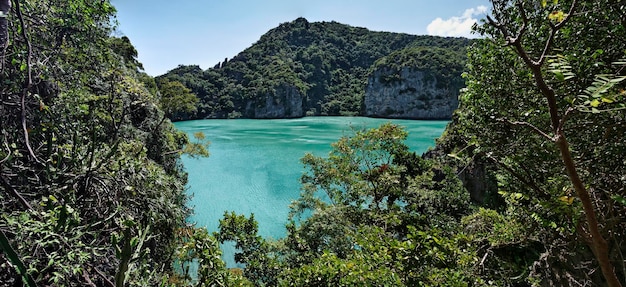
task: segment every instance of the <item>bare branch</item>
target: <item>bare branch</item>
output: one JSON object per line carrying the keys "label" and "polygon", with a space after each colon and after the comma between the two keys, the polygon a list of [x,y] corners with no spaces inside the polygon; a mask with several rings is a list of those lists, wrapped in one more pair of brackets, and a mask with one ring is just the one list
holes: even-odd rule
{"label": "bare branch", "polygon": [[545,44],[544,48],[539,59],[536,63],[540,66],[544,64],[547,57],[548,53],[551,49],[557,32],[568,22],[575,9],[578,1],[574,0],[571,5],[569,10],[564,19],[556,25],[548,21],[551,30],[550,35],[548,39]]}
{"label": "bare branch", "polygon": [[486,158],[497,165],[505,170],[511,175],[516,178],[524,184],[534,190],[539,194],[542,199],[546,200],[550,200],[550,195],[533,182],[532,180],[525,177],[517,172],[511,167],[497,159],[490,154],[485,154]]}
{"label": "bare branch", "polygon": [[511,125],[528,127],[529,128],[539,135],[550,141],[555,141],[554,137],[549,135],[537,127],[527,122],[517,121],[513,122],[508,119],[499,119],[499,121],[507,123]]}
{"label": "bare branch", "polygon": [[30,144],[29,133],[27,126],[26,119],[26,110],[25,99],[29,92],[32,87],[32,47],[26,31],[27,29],[21,10],[20,6],[19,1],[15,1],[15,5],[17,16],[19,20],[21,27],[22,36],[26,42],[27,46],[27,71],[26,82],[23,87],[21,95],[21,110],[22,108],[21,117],[22,129],[24,134],[25,144],[31,156],[36,162],[42,164],[36,156]]}
{"label": "bare branch", "polygon": [[29,210],[33,210],[32,206],[29,203],[9,182],[3,177],[5,176],[0,176],[0,180],[2,184],[25,208]]}
{"label": "bare branch", "polygon": [[4,144],[8,152],[7,156],[2,160],[0,160],[0,164],[5,162],[6,161],[11,157],[12,153],[12,152],[5,138]]}

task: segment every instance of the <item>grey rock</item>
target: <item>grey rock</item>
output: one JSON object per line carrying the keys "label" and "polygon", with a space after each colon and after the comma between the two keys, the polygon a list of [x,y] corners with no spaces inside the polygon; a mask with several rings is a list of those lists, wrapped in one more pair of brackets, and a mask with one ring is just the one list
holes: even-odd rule
{"label": "grey rock", "polygon": [[374,71],[368,79],[364,100],[364,116],[374,117],[416,119],[450,119],[454,110],[458,107],[459,90],[463,87],[463,81],[459,74],[459,79],[443,80],[435,76],[429,71],[418,70],[410,67],[405,67],[400,70],[385,68]]}
{"label": "grey rock", "polygon": [[283,84],[275,88],[274,93],[260,95],[247,102],[245,110],[247,117],[261,119],[286,118],[296,118],[304,116],[303,107],[303,97],[299,90],[294,86],[287,84]]}

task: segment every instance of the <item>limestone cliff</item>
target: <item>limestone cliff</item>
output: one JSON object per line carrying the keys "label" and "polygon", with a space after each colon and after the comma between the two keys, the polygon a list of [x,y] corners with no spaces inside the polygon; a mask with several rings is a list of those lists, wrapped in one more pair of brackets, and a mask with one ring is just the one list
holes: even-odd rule
{"label": "limestone cliff", "polygon": [[264,119],[281,118],[295,118],[304,116],[303,109],[303,96],[296,87],[286,84],[282,84],[275,89],[270,93],[261,95],[249,100],[246,105],[245,110],[245,117],[250,118]]}
{"label": "limestone cliff", "polygon": [[[413,101],[415,97],[428,97],[421,94],[421,86],[434,85],[432,97],[448,97],[441,89],[448,88],[447,79],[460,76],[466,59],[466,48],[472,43],[472,39],[431,36],[421,36],[399,33],[370,31],[365,28],[353,27],[335,22],[309,22],[302,17],[294,21],[282,24],[264,34],[258,41],[235,56],[205,70],[197,66],[180,66],[159,77],[181,82],[200,98],[196,113],[179,119],[210,118],[271,118],[311,116],[365,115],[404,118],[448,118],[456,104],[443,101]],[[376,80],[369,84],[370,102],[364,105],[365,90],[368,78],[374,70],[389,76],[392,71],[399,71],[398,76],[403,77],[403,81],[382,86]],[[415,70],[433,72],[436,82],[413,83],[419,77],[410,71],[402,72],[402,67],[411,67]],[[413,110],[404,110],[407,102],[413,105]],[[449,86],[450,93],[455,93],[458,86]],[[390,104],[393,98],[400,100],[398,104]],[[365,105],[371,111],[366,114],[363,109]],[[378,80],[382,74],[372,78]]]}
{"label": "limestone cliff", "polygon": [[464,86],[459,74],[456,80],[443,79],[426,70],[409,67],[404,67],[397,69],[384,67],[375,71],[369,76],[364,98],[364,116],[376,117],[416,119],[449,119],[458,105],[459,90]]}

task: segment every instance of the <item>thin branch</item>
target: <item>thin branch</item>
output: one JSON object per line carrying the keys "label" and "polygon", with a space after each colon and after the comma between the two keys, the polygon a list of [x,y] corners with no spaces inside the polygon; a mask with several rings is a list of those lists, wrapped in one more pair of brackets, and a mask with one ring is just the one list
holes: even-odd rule
{"label": "thin branch", "polygon": [[569,10],[563,21],[562,21],[555,25],[549,22],[551,30],[550,35],[546,41],[544,48],[538,60],[533,59],[522,46],[522,38],[527,30],[529,20],[523,5],[522,1],[518,1],[517,5],[523,22],[522,25],[515,35],[516,36],[511,36],[509,32],[504,25],[496,22],[488,16],[487,17],[489,23],[500,31],[507,42],[507,46],[512,46],[527,65],[532,68],[539,68],[544,64],[548,53],[553,46],[553,42],[557,32],[568,22],[575,10],[578,2],[574,0],[571,5]]}
{"label": "thin branch", "polygon": [[8,46],[9,40],[8,26],[8,22],[7,18],[11,7],[11,0],[2,0],[0,7],[0,29],[1,27],[0,34],[0,50],[0,73],[4,72],[4,67],[6,56],[6,50]]}
{"label": "thin branch", "polygon": [[88,274],[88,273],[83,272],[83,274],[82,274],[84,279],[85,279],[87,285],[93,287],[97,287],[90,278]]}
{"label": "thin branch", "polygon": [[183,150],[181,149],[177,149],[179,150],[175,150],[162,153],[162,156],[167,156],[176,154],[183,153]]}
{"label": "thin branch", "polygon": [[521,15],[523,23],[516,35],[517,36],[511,40],[515,42],[516,43],[521,43],[521,39],[524,34],[526,33],[528,25],[528,18],[525,10],[523,6],[523,1],[517,1],[517,5]]}
{"label": "thin branch", "polygon": [[12,151],[8,145],[7,140],[6,142],[6,137],[4,143],[4,144],[8,152],[7,156],[2,160],[0,160],[0,164],[4,163],[6,161],[11,157],[12,153]]}
{"label": "thin branch", "polygon": [[508,30],[504,27],[504,25],[494,20],[488,15],[486,15],[486,17],[490,25],[494,26],[496,28],[502,33],[504,38],[506,39],[509,38],[509,34]]}
{"label": "thin branch", "polygon": [[484,268],[484,263],[486,260],[488,256],[491,251],[489,248],[485,253],[481,261],[480,262],[479,266],[484,269],[485,267]]}
{"label": "thin branch", "polygon": [[31,43],[26,32],[26,25],[21,10],[20,6],[19,1],[15,1],[16,14],[17,14],[21,27],[22,36],[26,42],[27,46],[27,73],[26,82],[23,88],[21,95],[21,120],[23,132],[24,134],[25,144],[31,156],[36,162],[42,164],[36,156],[30,144],[29,135],[26,120],[26,108],[25,99],[27,95],[32,87],[32,48]]}
{"label": "thin branch", "polygon": [[553,43],[555,37],[557,32],[568,22],[575,9],[578,1],[574,0],[571,5],[569,10],[562,21],[555,25],[548,21],[551,29],[550,35],[548,39],[545,44],[543,51],[538,61],[536,62],[538,66],[542,66],[545,62],[548,53],[552,47]]}
{"label": "thin branch", "polygon": [[558,133],[562,132],[565,124],[568,119],[570,114],[574,111],[576,110],[571,107],[569,107],[564,114],[560,121],[557,129],[557,133]]}
{"label": "thin branch", "polygon": [[22,36],[26,42],[27,46],[27,83],[25,88],[28,90],[32,85],[32,71],[31,67],[32,61],[32,46],[27,34],[26,29],[27,28],[21,10],[19,1],[15,1],[16,12],[21,26],[21,30]]}
{"label": "thin branch", "polygon": [[529,128],[539,135],[550,141],[555,141],[555,137],[549,135],[537,127],[531,124],[532,123],[517,121],[513,122],[508,119],[499,119],[499,121],[505,122],[511,125],[528,127]]}
{"label": "thin branch", "polygon": [[101,278],[106,284],[109,287],[115,287],[115,284],[111,281],[108,279],[109,278],[98,269],[90,264],[87,266],[90,266]]}
{"label": "thin branch", "polygon": [[32,206],[29,203],[14,187],[10,185],[10,183],[3,177],[5,176],[0,176],[0,180],[3,186],[28,210],[33,210]]}
{"label": "thin branch", "polygon": [[540,197],[545,200],[549,200],[550,199],[550,195],[539,187],[533,181],[526,178],[520,174],[516,172],[513,168],[503,163],[489,154],[485,154],[486,158],[505,170],[514,177],[516,178],[524,184],[539,193]]}

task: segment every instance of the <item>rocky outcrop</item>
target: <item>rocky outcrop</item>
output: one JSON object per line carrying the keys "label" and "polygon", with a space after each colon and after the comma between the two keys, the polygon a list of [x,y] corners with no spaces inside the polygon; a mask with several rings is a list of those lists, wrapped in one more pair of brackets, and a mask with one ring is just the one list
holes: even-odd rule
{"label": "rocky outcrop", "polygon": [[450,119],[454,110],[458,107],[459,90],[463,87],[463,79],[458,74],[458,79],[443,79],[426,70],[419,70],[405,66],[399,70],[384,68],[375,71],[369,76],[364,99],[364,116],[374,117],[416,119]]}
{"label": "rocky outcrop", "polygon": [[247,103],[245,109],[245,117],[250,118],[264,119],[285,118],[296,118],[304,116],[303,109],[303,97],[299,90],[294,86],[286,84],[282,84],[274,89],[271,93],[256,96]]}

